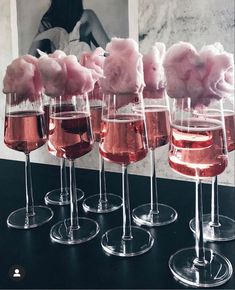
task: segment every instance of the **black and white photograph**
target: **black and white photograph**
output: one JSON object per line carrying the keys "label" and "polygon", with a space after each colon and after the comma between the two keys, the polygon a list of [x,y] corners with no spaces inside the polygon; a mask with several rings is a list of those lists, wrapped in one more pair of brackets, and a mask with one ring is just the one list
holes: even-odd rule
{"label": "black and white photograph", "polygon": [[19,55],[28,53],[35,56],[38,56],[37,48],[46,53],[51,53],[58,48],[68,54],[75,54],[79,60],[80,54],[85,51],[91,51],[98,47],[105,49],[106,45],[112,37],[122,37],[124,38],[129,36],[128,0],[43,0],[39,1],[25,0],[16,0]]}

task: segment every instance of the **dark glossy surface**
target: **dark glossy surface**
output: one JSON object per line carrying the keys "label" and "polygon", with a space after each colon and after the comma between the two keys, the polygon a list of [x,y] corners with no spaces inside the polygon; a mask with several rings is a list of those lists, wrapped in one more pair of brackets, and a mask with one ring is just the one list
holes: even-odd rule
{"label": "dark glossy surface", "polygon": [[[25,205],[24,180],[24,162],[0,160],[0,190],[1,194],[0,217],[0,289],[112,289],[185,289],[187,288],[175,281],[168,267],[168,261],[171,254],[184,247],[189,247],[194,245],[193,235],[188,226],[188,222],[194,215],[194,184],[187,182],[159,179],[159,201],[175,208],[178,213],[178,220],[174,223],[163,227],[155,228],[150,230],[155,238],[154,247],[144,255],[131,258],[123,258],[106,255],[101,248],[100,243],[101,235],[108,229],[122,224],[122,213],[121,209],[115,212],[101,215],[89,213],[85,214],[81,207],[81,202],[79,202],[80,215],[95,219],[99,223],[101,230],[97,237],[83,245],[67,246],[51,243],[49,236],[50,227],[63,217],[69,217],[69,207],[51,207],[54,211],[54,217],[49,223],[38,228],[26,231],[7,228],[6,219],[10,212]],[[35,205],[43,204],[45,193],[59,186],[59,167],[36,164],[32,164],[32,172],[35,195]],[[149,178],[129,175],[131,198],[131,207],[133,208],[142,203],[149,202],[150,197],[149,190]],[[86,197],[98,190],[98,171],[84,170],[79,169],[77,173],[77,185],[85,191]],[[220,205],[221,213],[234,219],[235,197],[235,191],[233,187],[219,187],[220,195]],[[207,247],[211,247],[229,258],[235,270],[235,241],[219,243],[207,243]],[[107,173],[108,191],[121,194],[121,175]],[[11,281],[8,273],[12,265],[22,265],[25,270],[25,277],[20,281]],[[210,212],[210,190],[208,185],[204,185],[204,212]],[[235,289],[235,279],[234,275],[228,283],[216,289]]]}

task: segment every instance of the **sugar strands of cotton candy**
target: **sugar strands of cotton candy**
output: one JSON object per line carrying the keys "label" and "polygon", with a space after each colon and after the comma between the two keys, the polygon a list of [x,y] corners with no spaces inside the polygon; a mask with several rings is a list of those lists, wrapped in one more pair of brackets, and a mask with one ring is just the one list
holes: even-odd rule
{"label": "sugar strands of cotton candy", "polygon": [[104,65],[104,77],[101,81],[101,86],[105,92],[116,93],[133,93],[142,92],[145,85],[143,75],[143,63],[142,56],[139,52],[138,48],[138,44],[132,39],[112,38],[111,42],[107,44],[106,51],[109,55],[105,58]]}
{"label": "sugar strands of cotton candy", "polygon": [[39,68],[44,88],[45,88],[45,93],[49,96],[55,97],[56,96],[66,96],[83,94],[93,90],[95,82],[97,81],[97,74],[92,71],[92,70],[85,67],[80,64],[77,59],[74,55],[67,55],[60,51],[56,51],[50,55],[44,55],[40,57],[39,62]]}
{"label": "sugar strands of cotton candy", "polygon": [[38,59],[30,55],[24,55],[13,60],[11,64],[7,68],[6,73],[3,80],[3,93],[16,93],[16,103],[20,103],[22,101],[27,99],[33,102],[37,96],[39,96],[42,91],[42,85],[38,68]]}
{"label": "sugar strands of cotton candy", "polygon": [[145,87],[143,93],[144,97],[147,98],[159,98],[163,96],[163,94],[166,84],[165,75],[163,66],[163,62],[165,54],[166,49],[164,43],[156,42],[154,45],[147,54],[143,55],[144,75]]}
{"label": "sugar strands of cotton candy", "polygon": [[219,99],[233,95],[234,89],[234,80],[233,76],[234,72],[234,62],[233,55],[224,51],[223,46],[218,43],[211,45],[205,46],[198,52],[190,43],[180,42],[170,47],[166,54],[164,65],[167,83],[167,92],[170,97],[175,98],[191,98],[192,106],[208,106],[213,99]]}

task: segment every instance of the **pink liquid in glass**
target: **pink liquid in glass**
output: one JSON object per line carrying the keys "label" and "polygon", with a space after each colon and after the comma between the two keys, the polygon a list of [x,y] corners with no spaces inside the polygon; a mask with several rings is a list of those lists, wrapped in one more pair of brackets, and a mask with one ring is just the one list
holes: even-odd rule
{"label": "pink liquid in glass", "polygon": [[61,157],[73,160],[82,156],[86,154],[92,150],[92,146],[93,142],[91,130],[90,119],[90,115],[80,112],[73,112],[65,112],[55,113],[50,116],[49,133],[49,137],[48,146],[50,153],[58,157]]}
{"label": "pink liquid in glass", "polygon": [[5,122],[4,141],[7,146],[12,149],[23,152],[28,153],[40,147],[45,144],[46,140],[45,127],[44,113],[39,112],[35,111],[20,111],[18,112],[10,113],[5,116]]}
{"label": "pink liquid in glass", "polygon": [[203,178],[212,177],[218,175],[224,171],[227,165],[227,158],[225,144],[223,136],[223,132],[220,121],[214,120],[205,121],[195,118],[193,118],[187,122],[182,121],[180,125],[176,124],[171,129],[170,141],[169,162],[170,167],[179,173],[187,176]]}
{"label": "pink liquid in glass", "polygon": [[169,114],[167,108],[163,106],[145,106],[145,113],[147,132],[148,142],[149,148],[154,149],[158,147],[162,146],[168,143],[169,139]]}
{"label": "pink liquid in glass", "polygon": [[102,106],[94,106],[90,108],[91,114],[91,119],[92,129],[94,137],[94,140],[97,142],[101,141],[100,140],[101,123],[102,107]]}
{"label": "pink liquid in glass", "polygon": [[116,118],[103,119],[102,126],[101,134],[100,153],[106,160],[114,162],[119,164],[123,164],[127,165],[138,161],[142,159],[146,156],[147,152],[144,121],[142,117],[138,115],[130,115],[122,114],[114,116]]}
{"label": "pink liquid in glass", "polygon": [[232,111],[225,110],[224,112],[225,126],[226,131],[227,147],[229,152],[235,150],[235,113]]}
{"label": "pink liquid in glass", "polygon": [[47,104],[43,106],[43,108],[45,116],[45,124],[46,134],[48,138],[49,130],[49,110],[50,106],[51,105]]}

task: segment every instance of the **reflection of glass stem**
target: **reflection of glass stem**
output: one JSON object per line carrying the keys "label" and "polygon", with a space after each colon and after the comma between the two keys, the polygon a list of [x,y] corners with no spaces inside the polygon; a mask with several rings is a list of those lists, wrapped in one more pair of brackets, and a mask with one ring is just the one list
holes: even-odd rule
{"label": "reflection of glass stem", "polygon": [[217,176],[216,176],[212,178],[211,199],[211,219],[210,223],[209,223],[211,227],[218,227],[220,226],[219,219],[219,208],[218,191],[218,180]]}
{"label": "reflection of glass stem", "polygon": [[68,194],[69,194],[67,190],[67,176],[66,169],[65,158],[61,158],[60,161],[60,183],[61,187],[60,200],[63,201],[67,200]]}
{"label": "reflection of glass stem", "polygon": [[153,214],[157,214],[159,213],[158,206],[158,201],[157,184],[156,176],[155,159],[155,151],[152,149],[150,149],[150,153],[151,171],[151,178],[150,183],[151,189],[150,187],[151,195],[151,206],[150,215]]}
{"label": "reflection of glass stem", "polygon": [[132,239],[131,223],[130,204],[129,190],[128,175],[127,166],[123,164],[122,167],[122,189],[123,207],[123,232],[122,239],[124,240],[128,240]]}
{"label": "reflection of glass stem", "polygon": [[101,207],[107,203],[107,199],[106,184],[105,173],[104,164],[104,160],[101,155],[100,153],[99,156],[99,188],[100,192],[99,205]]}
{"label": "reflection of glass stem", "polygon": [[70,170],[70,217],[71,221],[70,230],[70,234],[72,234],[72,231],[75,230],[79,229],[78,212],[77,200],[76,187],[75,168],[74,164],[74,160],[69,160]]}
{"label": "reflection of glass stem", "polygon": [[204,266],[208,263],[205,259],[205,253],[203,237],[203,231],[202,218],[203,212],[202,193],[202,185],[200,180],[195,181],[195,245],[196,257],[193,262],[195,266],[202,267],[200,266]]}
{"label": "reflection of glass stem", "polygon": [[25,153],[26,158],[25,163],[25,179],[26,197],[26,218],[28,218],[35,215],[34,208],[33,192],[32,183],[31,170],[30,157],[29,153]]}

